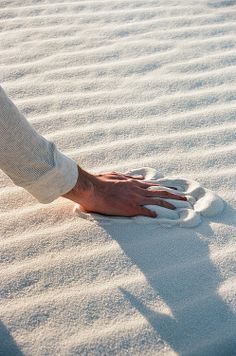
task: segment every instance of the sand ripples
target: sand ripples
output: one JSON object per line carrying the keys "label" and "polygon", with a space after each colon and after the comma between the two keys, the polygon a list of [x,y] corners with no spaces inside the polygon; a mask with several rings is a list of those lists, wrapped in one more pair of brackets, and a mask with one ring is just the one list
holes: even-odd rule
{"label": "sand ripples", "polygon": [[[0,76],[1,84],[28,119],[41,134],[54,141],[61,150],[81,163],[83,167],[96,171],[112,169],[125,170],[142,166],[153,166],[166,175],[177,174],[198,180],[214,191],[218,189],[231,206],[236,202],[231,190],[236,176],[235,162],[236,54],[235,1],[168,1],[121,1],[43,1],[25,0],[21,2],[4,0],[0,10]],[[229,205],[222,220],[217,219],[210,224],[206,221],[196,231],[176,231],[150,226],[96,226],[73,215],[71,203],[60,199],[47,206],[41,205],[22,189],[15,187],[1,171],[0,176],[0,251],[0,308],[3,324],[0,328],[0,337],[6,327],[19,345],[15,347],[15,354],[21,350],[27,354],[131,354],[214,354],[235,351],[235,243],[231,240],[235,222],[235,214]]]}

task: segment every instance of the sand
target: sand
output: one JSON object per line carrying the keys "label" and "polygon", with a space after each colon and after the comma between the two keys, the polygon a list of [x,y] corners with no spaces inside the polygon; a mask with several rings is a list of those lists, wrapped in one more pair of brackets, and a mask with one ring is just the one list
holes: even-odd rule
{"label": "sand", "polygon": [[83,168],[95,173],[112,170],[126,172],[142,167],[151,167],[165,178],[180,179],[198,183],[208,193],[213,192],[224,201],[224,210],[214,217],[202,214],[205,208],[199,203],[192,211],[202,218],[197,226],[185,228],[177,224],[169,228],[158,223],[144,223],[142,216],[123,224],[118,218],[111,223],[82,219],[73,212],[74,204],[62,198],[48,205],[40,204],[24,190],[15,186],[4,173],[0,171],[0,316],[0,355],[225,355],[234,355],[236,348],[236,193],[235,142],[236,84],[236,2],[231,0],[149,0],[86,0],[82,1],[46,0],[1,0],[0,8],[0,81],[3,88],[36,129],[48,139],[53,141],[61,151],[79,162]]}

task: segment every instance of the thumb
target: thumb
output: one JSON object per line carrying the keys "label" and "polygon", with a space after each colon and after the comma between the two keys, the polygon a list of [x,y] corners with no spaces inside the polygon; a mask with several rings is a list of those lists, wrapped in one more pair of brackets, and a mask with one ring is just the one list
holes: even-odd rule
{"label": "thumb", "polygon": [[140,211],[139,214],[141,215],[150,217],[155,218],[157,217],[157,213],[148,209],[144,207],[140,207]]}

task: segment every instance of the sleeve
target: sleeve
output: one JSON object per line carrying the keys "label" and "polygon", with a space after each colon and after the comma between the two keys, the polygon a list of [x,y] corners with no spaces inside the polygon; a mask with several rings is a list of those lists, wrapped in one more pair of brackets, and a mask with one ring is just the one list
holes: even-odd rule
{"label": "sleeve", "polygon": [[36,198],[39,202],[47,204],[68,192],[75,186],[78,178],[78,167],[76,162],[59,151],[56,147],[54,143],[47,140],[36,131],[33,127],[19,111],[12,101],[8,97],[0,85],[0,167],[10,178],[15,184],[25,189]]}

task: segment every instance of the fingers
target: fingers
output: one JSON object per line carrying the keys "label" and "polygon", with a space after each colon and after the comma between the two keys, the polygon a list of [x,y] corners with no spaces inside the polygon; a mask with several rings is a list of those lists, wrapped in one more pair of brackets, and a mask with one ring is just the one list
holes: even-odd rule
{"label": "fingers", "polygon": [[150,217],[155,218],[157,217],[157,214],[155,212],[148,209],[144,207],[140,207],[137,213],[137,215],[141,215]]}
{"label": "fingers", "polygon": [[178,195],[168,192],[164,190],[145,190],[145,196],[150,197],[155,197],[166,198],[171,199],[187,201],[186,197]]}
{"label": "fingers", "polygon": [[138,181],[133,181],[135,184],[136,185],[141,188],[146,189],[152,186],[159,186],[159,184],[152,183],[146,182],[141,182],[137,180]]}
{"label": "fingers", "polygon": [[149,198],[151,199],[147,199],[142,202],[142,204],[147,205],[158,205],[165,208],[169,209],[174,210],[177,208],[172,204],[160,199],[155,199]]}
{"label": "fingers", "polygon": [[142,175],[133,175],[135,176],[131,175],[129,175],[119,172],[113,171],[111,172],[107,172],[107,174],[113,175],[121,177],[124,177],[136,179],[144,179],[144,176]]}
{"label": "fingers", "polygon": [[134,176],[136,177],[132,176],[125,175],[119,174],[121,175],[116,174],[115,176],[115,174],[111,174],[110,177],[113,179],[124,180],[128,180],[132,179],[136,185],[136,183],[139,179],[140,180],[144,179],[144,177],[140,175],[138,176]]}
{"label": "fingers", "polygon": [[132,179],[136,181],[139,180],[143,180],[144,178],[144,176],[140,175],[133,176],[131,175],[125,175],[125,174],[113,171],[111,172],[106,172],[95,175],[99,177],[106,176],[108,178],[112,179],[125,180]]}
{"label": "fingers", "polygon": [[134,176],[130,175],[126,175],[121,173],[115,172],[111,172],[110,175],[112,175],[114,178],[126,180],[127,178],[137,180],[142,180],[145,178],[141,175],[138,175]]}
{"label": "fingers", "polygon": [[124,177],[131,178],[137,180],[143,180],[144,178],[144,176],[142,175],[130,176],[132,175],[123,175]]}

